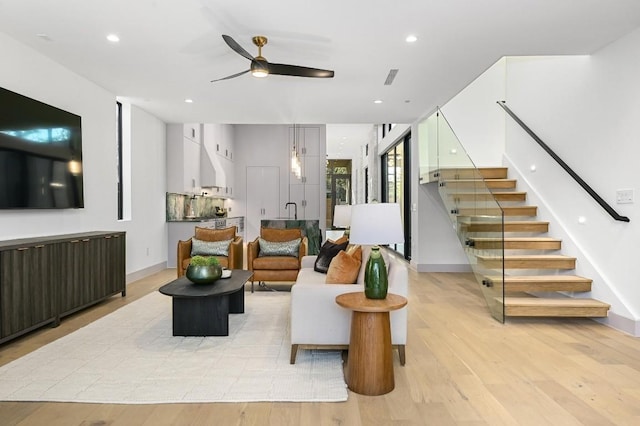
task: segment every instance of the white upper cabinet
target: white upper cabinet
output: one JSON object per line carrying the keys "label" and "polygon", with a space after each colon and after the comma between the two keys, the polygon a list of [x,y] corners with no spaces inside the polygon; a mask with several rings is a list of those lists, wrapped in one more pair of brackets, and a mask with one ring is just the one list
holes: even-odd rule
{"label": "white upper cabinet", "polygon": [[[201,185],[207,189],[207,192],[214,196],[225,198],[233,198],[234,168],[231,158],[231,148],[233,145],[233,126],[225,124],[212,124],[208,123],[202,125],[202,133],[201,170]],[[225,153],[229,154],[228,158],[225,154]]]}
{"label": "white upper cabinet", "polygon": [[[306,127],[297,126],[289,128],[290,181],[290,201],[298,204],[298,219],[318,219],[320,215],[320,190],[324,172],[321,163],[324,159],[320,154],[321,149],[320,132],[319,127]],[[296,152],[300,163],[300,176],[294,174],[292,158]]]}
{"label": "white upper cabinet", "polygon": [[233,125],[220,125],[220,133],[216,143],[216,153],[224,158],[228,160],[233,161]]}
{"label": "white upper cabinet", "polygon": [[183,126],[184,137],[189,139],[193,141],[200,142],[201,140],[201,124],[197,123],[184,123]]}
{"label": "white upper cabinet", "polygon": [[167,160],[167,192],[185,193],[198,192],[201,185],[200,178],[200,153],[201,149],[200,132],[200,126],[192,124],[168,124],[166,128]]}

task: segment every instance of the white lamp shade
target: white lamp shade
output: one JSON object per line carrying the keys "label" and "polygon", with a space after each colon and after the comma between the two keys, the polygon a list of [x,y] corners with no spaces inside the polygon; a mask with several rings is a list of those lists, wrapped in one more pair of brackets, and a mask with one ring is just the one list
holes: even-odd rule
{"label": "white lamp shade", "polygon": [[347,228],[351,225],[351,205],[336,205],[334,209],[333,224],[334,227]]}
{"label": "white lamp shade", "polygon": [[404,238],[400,207],[398,203],[370,203],[353,205],[351,211],[350,243],[365,245],[374,245],[400,243],[404,243]]}

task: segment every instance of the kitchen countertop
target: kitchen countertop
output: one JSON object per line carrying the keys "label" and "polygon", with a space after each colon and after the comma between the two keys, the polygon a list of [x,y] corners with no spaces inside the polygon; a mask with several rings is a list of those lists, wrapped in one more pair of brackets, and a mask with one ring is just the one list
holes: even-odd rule
{"label": "kitchen countertop", "polygon": [[228,217],[200,217],[192,218],[172,219],[166,221],[168,222],[204,222],[217,220],[224,219],[228,219],[243,218],[243,216],[232,216]]}

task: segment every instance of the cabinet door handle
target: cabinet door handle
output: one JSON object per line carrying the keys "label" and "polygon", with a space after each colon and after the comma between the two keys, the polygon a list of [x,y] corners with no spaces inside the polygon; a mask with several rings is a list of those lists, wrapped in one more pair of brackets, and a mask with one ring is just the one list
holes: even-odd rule
{"label": "cabinet door handle", "polygon": [[18,250],[16,251],[22,251],[29,250],[29,247],[21,247],[16,249]]}
{"label": "cabinet door handle", "polygon": [[41,248],[45,247],[45,245],[36,245],[35,248]]}

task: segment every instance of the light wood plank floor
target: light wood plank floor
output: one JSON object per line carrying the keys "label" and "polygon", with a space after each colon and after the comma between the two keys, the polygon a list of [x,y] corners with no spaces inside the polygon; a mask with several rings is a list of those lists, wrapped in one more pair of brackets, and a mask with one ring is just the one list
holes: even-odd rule
{"label": "light wood plank floor", "polygon": [[[395,357],[396,389],[385,396],[368,397],[350,393],[348,401],[343,403],[247,403],[130,405],[0,402],[0,425],[359,425],[640,425],[640,340],[588,320],[517,319],[504,325],[493,320],[487,310],[477,285],[468,274],[430,273],[414,273],[410,273],[409,330],[406,367],[401,367]],[[64,320],[59,327],[43,329],[0,347],[0,364],[4,364],[80,327],[154,290],[174,277],[175,270],[167,270],[129,285],[127,298],[113,297],[108,301]]]}

